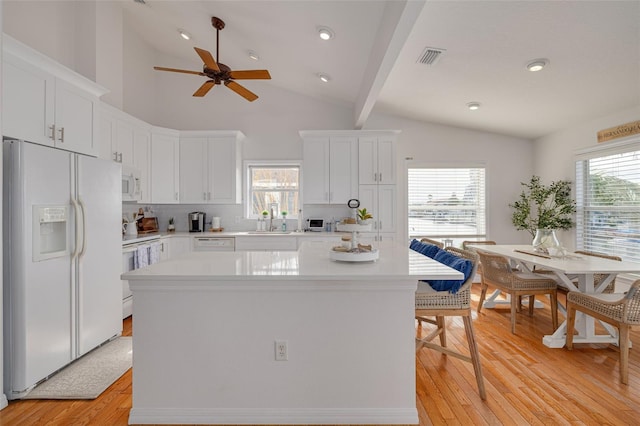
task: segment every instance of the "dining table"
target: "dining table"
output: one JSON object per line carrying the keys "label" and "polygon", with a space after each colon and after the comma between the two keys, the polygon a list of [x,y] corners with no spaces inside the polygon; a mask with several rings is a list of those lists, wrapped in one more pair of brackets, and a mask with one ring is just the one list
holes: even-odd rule
{"label": "dining table", "polygon": [[[549,271],[554,274],[560,284],[570,290],[586,293],[601,293],[618,274],[627,274],[640,273],[640,263],[627,261],[620,261],[593,256],[568,252],[564,252],[560,255],[552,256],[546,253],[537,251],[530,245],[478,245],[472,246],[474,250],[507,257],[512,264],[527,272],[535,272],[536,269]],[[596,319],[581,312],[577,312],[574,343],[618,344],[618,334],[617,329],[605,323],[600,322],[606,333],[601,333],[596,328]],[[566,342],[566,319],[552,334],[543,336],[543,345],[552,348],[563,348]],[[606,275],[605,279],[594,286],[594,274],[602,274]]]}

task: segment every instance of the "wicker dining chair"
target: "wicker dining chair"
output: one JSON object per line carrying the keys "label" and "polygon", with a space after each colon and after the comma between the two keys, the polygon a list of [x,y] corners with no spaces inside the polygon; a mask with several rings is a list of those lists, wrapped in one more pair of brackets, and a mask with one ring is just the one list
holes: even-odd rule
{"label": "wicker dining chair", "polygon": [[608,294],[596,293],[568,292],[567,297],[567,318],[566,345],[569,350],[573,350],[573,343],[576,311],[580,311],[597,319],[619,328],[620,376],[621,383],[628,384],[629,366],[628,368],[630,327],[640,325],[640,280],[636,280],[626,293],[612,293]]}
{"label": "wicker dining chair", "polygon": [[[474,241],[466,240],[462,242],[462,248],[465,250],[470,250],[475,252],[476,250],[475,248],[471,247],[468,246],[473,245],[494,245],[498,244],[494,241],[490,240]],[[482,265],[480,262],[478,265],[478,269],[477,273],[478,275],[482,275]]]}
{"label": "wicker dining chair", "polygon": [[[597,257],[619,261],[623,261],[621,257],[602,253],[582,250],[579,250],[574,253],[585,255]],[[597,288],[608,275],[609,274],[594,274],[594,288]],[[613,279],[601,293],[614,293],[615,289],[615,279]]]}
{"label": "wicker dining chair", "polygon": [[481,293],[477,311],[480,314],[489,284],[511,295],[511,332],[515,335],[516,319],[516,312],[520,310],[522,296],[529,296],[529,316],[533,315],[535,296],[539,294],[549,294],[553,329],[558,329],[557,283],[554,279],[533,273],[523,272],[512,269],[508,259],[502,256],[487,253],[482,251],[478,251],[480,262],[483,266]]}
{"label": "wicker dining chair", "polygon": [[[436,291],[426,283],[420,281],[415,296],[415,316],[421,328],[422,321],[436,325],[437,328],[424,338],[416,338],[416,352],[423,347],[438,351],[446,355],[450,355],[468,362],[472,362],[477,383],[479,394],[482,400],[486,400],[486,394],[478,349],[473,328],[470,304],[470,296],[472,283],[478,264],[478,257],[476,253],[447,246],[445,250],[459,257],[470,260],[473,264],[473,270],[458,292],[454,294],[447,291]],[[446,323],[444,319],[449,316],[462,316],[470,355],[468,356],[450,349],[446,347]],[[440,345],[431,342],[437,335],[440,339]],[[431,318],[425,318],[435,316],[435,320]]]}
{"label": "wicker dining chair", "polygon": [[444,243],[443,243],[439,241],[428,238],[423,238],[419,241],[423,243],[435,245],[440,248],[444,248]]}

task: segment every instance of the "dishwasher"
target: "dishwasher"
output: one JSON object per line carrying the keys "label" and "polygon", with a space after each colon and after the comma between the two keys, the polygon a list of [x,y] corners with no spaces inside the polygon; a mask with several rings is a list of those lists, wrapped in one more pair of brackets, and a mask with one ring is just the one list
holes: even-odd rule
{"label": "dishwasher", "polygon": [[209,251],[207,252],[216,251],[235,251],[235,238],[231,237],[193,237],[193,251],[200,252]]}

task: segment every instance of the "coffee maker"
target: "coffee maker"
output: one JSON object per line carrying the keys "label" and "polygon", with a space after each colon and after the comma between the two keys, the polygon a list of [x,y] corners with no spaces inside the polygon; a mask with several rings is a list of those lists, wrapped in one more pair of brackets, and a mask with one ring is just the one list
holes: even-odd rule
{"label": "coffee maker", "polygon": [[204,232],[205,222],[205,212],[192,212],[188,214],[189,232]]}

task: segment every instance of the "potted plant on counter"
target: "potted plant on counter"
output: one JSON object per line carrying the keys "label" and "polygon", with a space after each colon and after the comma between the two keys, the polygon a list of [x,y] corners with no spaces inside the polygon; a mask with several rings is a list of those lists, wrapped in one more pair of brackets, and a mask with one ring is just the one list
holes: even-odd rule
{"label": "potted plant on counter", "polygon": [[170,219],[169,217],[169,222],[167,230],[169,232],[174,232],[175,230],[174,219],[172,216]]}
{"label": "potted plant on counter", "polygon": [[571,182],[563,180],[553,182],[549,185],[542,184],[540,177],[534,175],[528,183],[521,183],[524,188],[518,200],[508,206],[513,207],[512,222],[517,230],[526,230],[534,238],[533,245],[535,249],[544,249],[560,245],[555,235],[555,230],[561,229],[566,231],[574,226],[572,215],[576,210],[576,203],[571,197]]}
{"label": "potted plant on counter", "polygon": [[372,214],[365,209],[367,208],[357,209],[358,222],[361,224],[365,224],[369,223],[369,220],[373,218]]}

